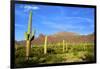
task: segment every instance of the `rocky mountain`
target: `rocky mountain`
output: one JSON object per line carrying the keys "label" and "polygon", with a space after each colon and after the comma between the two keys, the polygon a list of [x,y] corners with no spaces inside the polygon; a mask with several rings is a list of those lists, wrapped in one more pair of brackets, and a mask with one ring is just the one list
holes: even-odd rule
{"label": "rocky mountain", "polygon": [[[81,35],[76,33],[70,32],[59,32],[52,35],[49,35],[48,38],[48,43],[53,43],[62,42],[60,41],[65,40],[67,42],[75,43],[86,42],[94,42],[94,34],[85,35]],[[40,33],[39,37],[33,40],[32,43],[37,44],[43,44],[44,43],[45,35],[41,34]]]}
{"label": "rocky mountain", "polygon": [[[57,32],[57,33],[50,35],[48,35],[48,43],[54,43],[61,42],[63,40],[67,41],[65,42],[75,43],[88,42],[94,42],[95,36],[94,38],[94,33],[87,35],[81,35],[76,33],[70,32]],[[43,34],[41,34],[31,42],[34,44],[43,44],[45,39],[45,35]],[[23,45],[25,45],[25,41],[18,41],[20,42],[16,42]]]}

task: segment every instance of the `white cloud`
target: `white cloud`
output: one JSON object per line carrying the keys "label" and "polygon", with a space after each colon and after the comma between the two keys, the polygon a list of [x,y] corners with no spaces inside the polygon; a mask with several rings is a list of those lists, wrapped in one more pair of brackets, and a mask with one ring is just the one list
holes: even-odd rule
{"label": "white cloud", "polygon": [[24,7],[25,11],[32,10],[38,10],[40,8],[36,6],[32,6],[26,5]]}
{"label": "white cloud", "polygon": [[90,23],[92,22],[92,20],[88,18],[80,17],[66,17],[66,19],[68,19],[73,20],[71,19],[75,20],[84,21],[86,21]]}

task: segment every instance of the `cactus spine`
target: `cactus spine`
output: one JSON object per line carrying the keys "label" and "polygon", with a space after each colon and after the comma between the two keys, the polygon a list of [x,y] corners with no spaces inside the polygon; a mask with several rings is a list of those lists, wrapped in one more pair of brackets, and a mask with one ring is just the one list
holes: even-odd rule
{"label": "cactus spine", "polygon": [[65,50],[65,41],[63,39],[63,53]]}
{"label": "cactus spine", "polygon": [[26,59],[28,60],[30,55],[31,49],[31,42],[34,38],[35,31],[34,30],[32,34],[32,11],[30,11],[28,24],[28,29],[26,33],[25,31],[25,35],[26,45]]}
{"label": "cactus spine", "polygon": [[44,54],[48,53],[47,52],[47,36],[45,36],[44,48]]}

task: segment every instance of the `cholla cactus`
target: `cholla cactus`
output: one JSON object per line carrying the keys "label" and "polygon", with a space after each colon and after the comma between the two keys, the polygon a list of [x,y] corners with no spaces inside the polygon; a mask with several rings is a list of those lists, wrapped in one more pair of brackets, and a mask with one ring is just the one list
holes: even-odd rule
{"label": "cholla cactus", "polygon": [[30,51],[31,48],[31,41],[34,39],[35,29],[32,33],[32,11],[30,11],[28,24],[28,29],[26,33],[25,31],[25,35],[26,45],[26,58],[28,61],[30,54],[31,49]]}
{"label": "cholla cactus", "polygon": [[45,36],[44,48],[44,54],[48,53],[47,52],[47,36]]}

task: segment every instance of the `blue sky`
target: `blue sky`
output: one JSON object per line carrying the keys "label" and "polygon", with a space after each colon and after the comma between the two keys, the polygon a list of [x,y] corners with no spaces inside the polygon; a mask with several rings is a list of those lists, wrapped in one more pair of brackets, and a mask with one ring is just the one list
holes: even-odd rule
{"label": "blue sky", "polygon": [[94,32],[94,8],[87,8],[75,7],[71,7],[57,6],[37,5],[21,4],[16,4],[15,7],[15,39],[18,40],[24,40],[24,34],[27,30],[28,20],[29,16],[29,12],[31,9],[33,14],[32,21],[32,29],[35,29],[36,31],[36,36],[37,36],[42,33],[45,35],[49,35],[54,34],[54,33],[63,31],[70,32],[74,32],[79,34],[84,35],[90,34]]}

